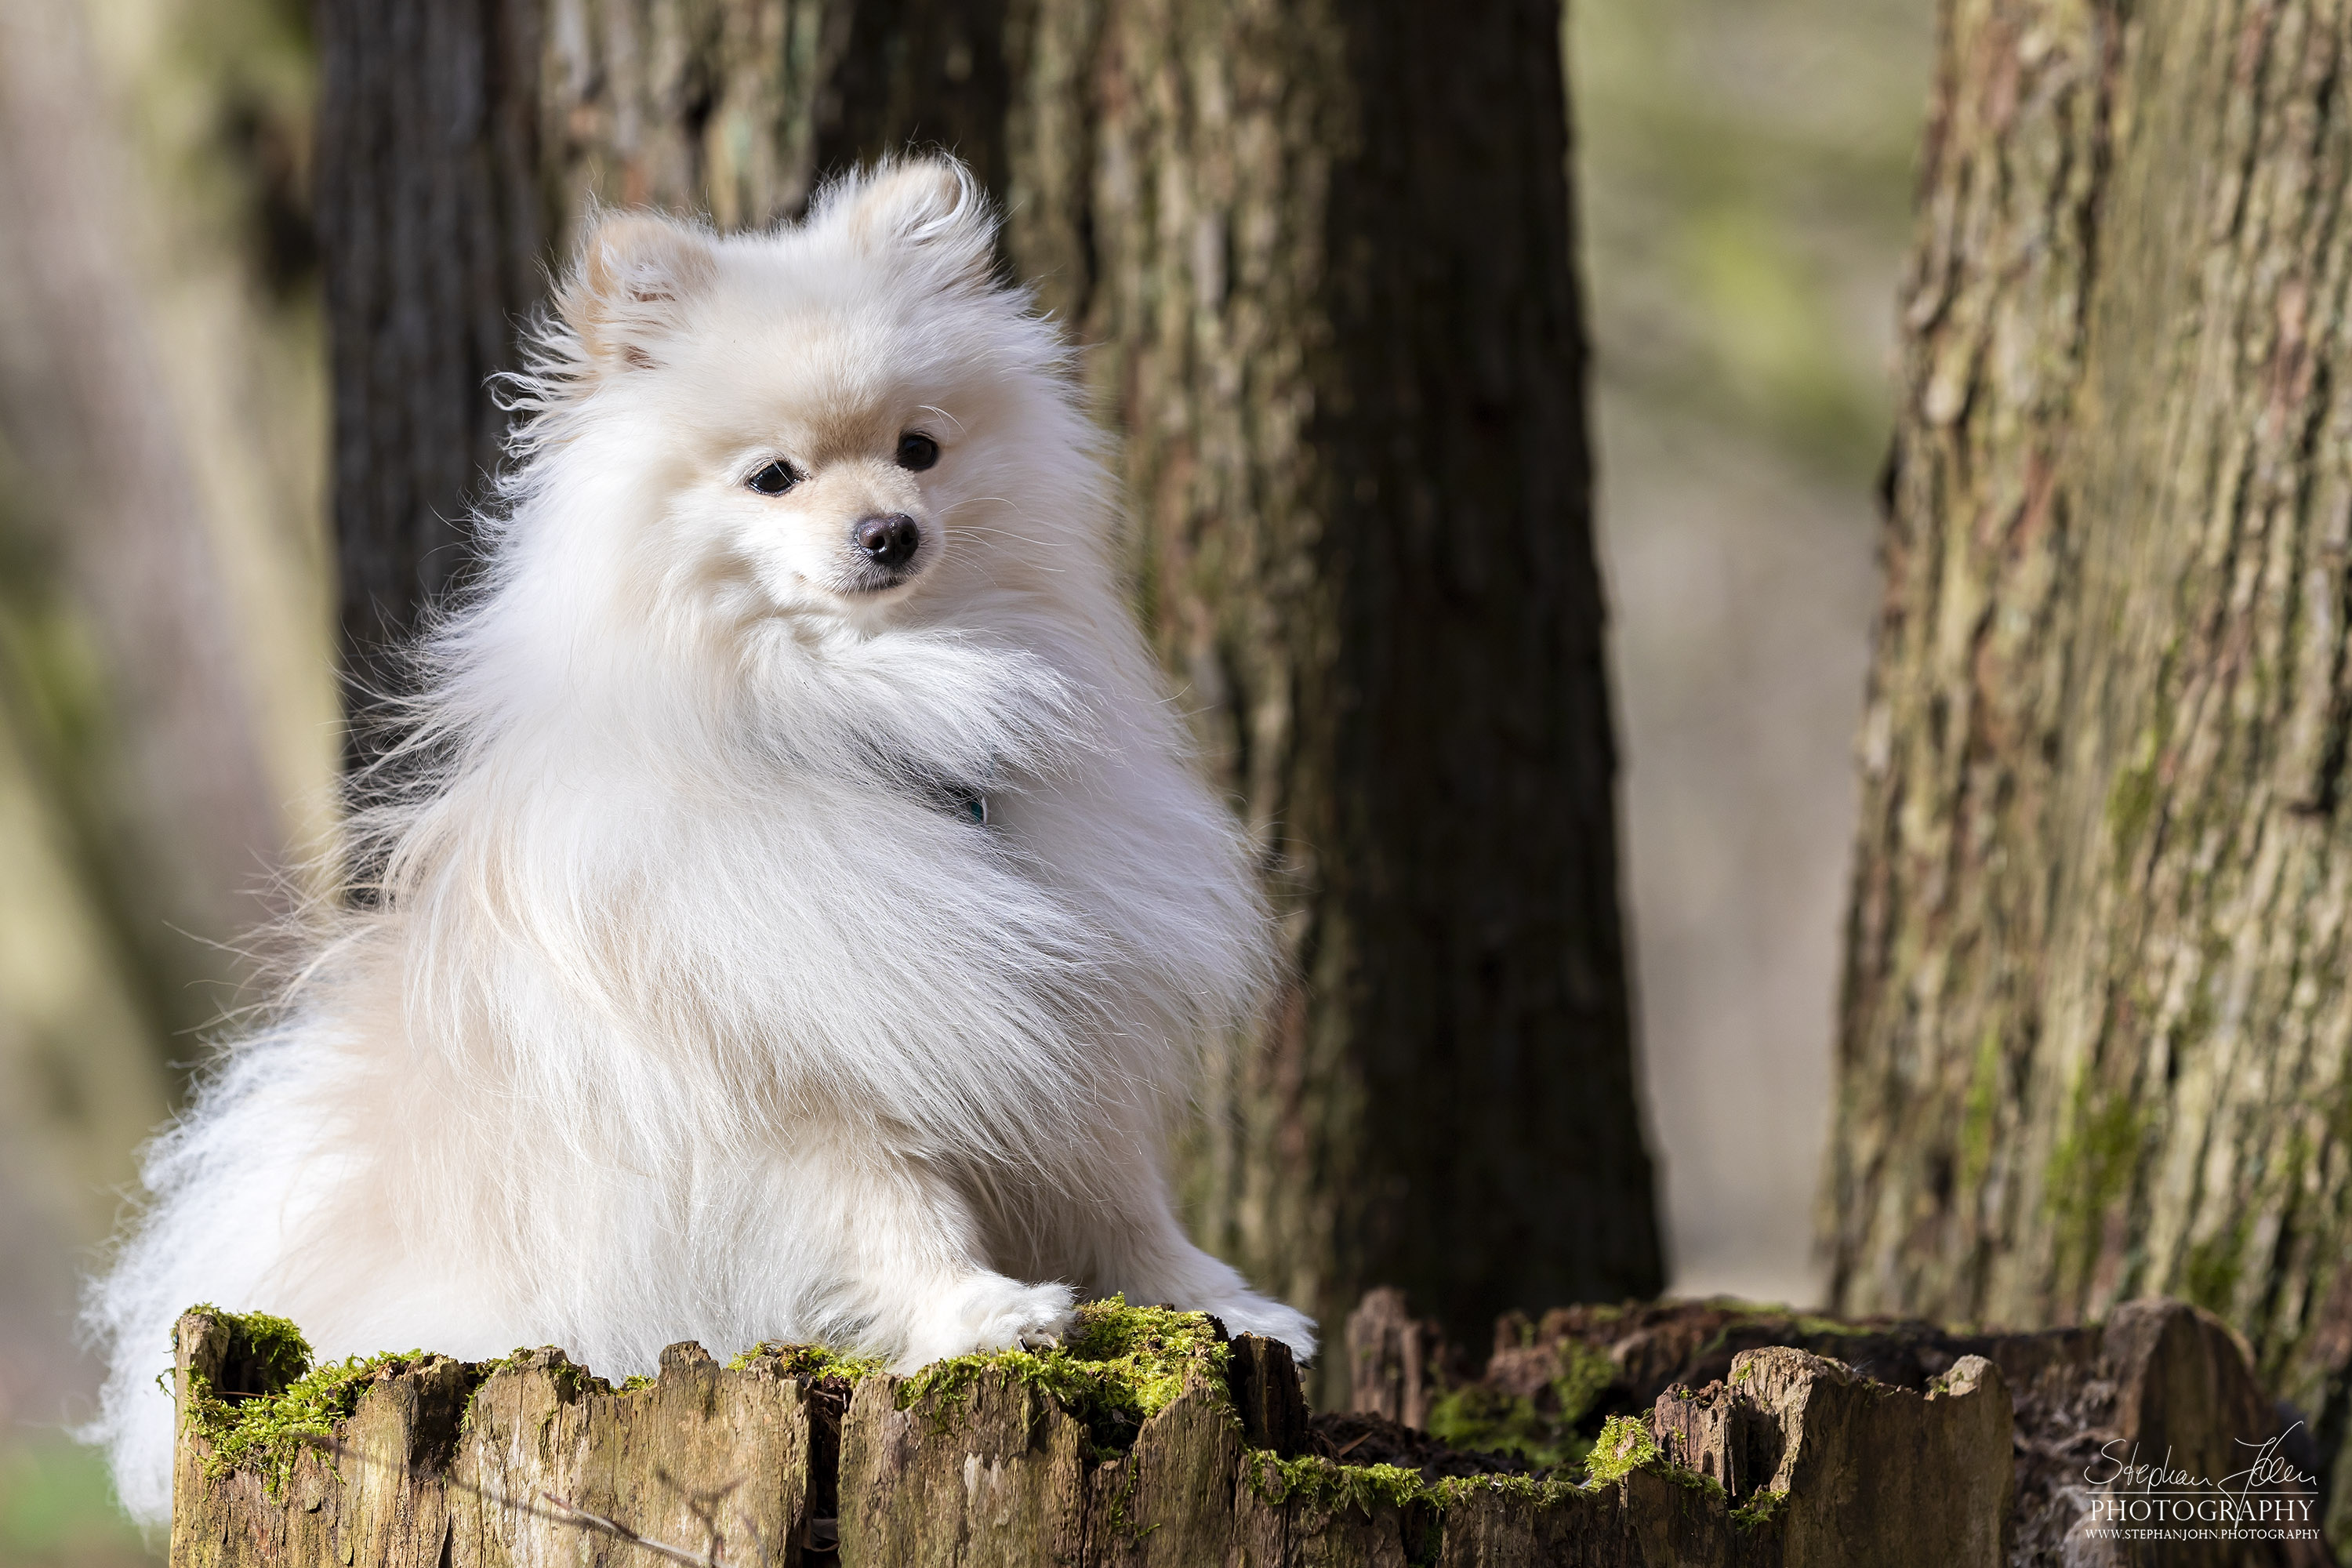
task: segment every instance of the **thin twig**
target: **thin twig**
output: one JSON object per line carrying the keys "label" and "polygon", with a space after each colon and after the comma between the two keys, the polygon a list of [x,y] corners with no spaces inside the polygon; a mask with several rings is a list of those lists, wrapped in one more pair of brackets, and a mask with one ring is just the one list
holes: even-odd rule
{"label": "thin twig", "polygon": [[763,1568],[774,1568],[774,1560],[761,1532],[757,1522],[747,1509],[738,1508],[737,1516],[759,1552]]}
{"label": "thin twig", "polygon": [[541,1492],[541,1499],[557,1512],[557,1521],[606,1534],[695,1568],[721,1568],[716,1558],[647,1538],[619,1522],[574,1507],[550,1492]]}
{"label": "thin twig", "polygon": [[679,1493],[685,1500],[688,1510],[705,1527],[710,1560],[717,1564],[723,1555],[724,1540],[716,1514],[717,1506],[742,1484],[740,1476],[716,1489],[698,1491],[682,1485],[666,1468],[656,1466],[655,1478]]}
{"label": "thin twig", "polygon": [[[439,1478],[444,1485],[478,1497],[494,1507],[569,1527],[605,1534],[694,1568],[727,1568],[722,1560],[724,1540],[714,1521],[714,1507],[743,1484],[741,1477],[709,1492],[694,1492],[683,1487],[665,1469],[656,1469],[656,1479],[678,1490],[709,1532],[710,1551],[706,1554],[648,1537],[618,1521],[583,1510],[545,1490],[537,1501],[519,1500],[450,1473]],[[305,1434],[303,1440],[340,1460],[347,1456],[362,1463],[383,1463],[352,1448],[339,1438]],[[773,1556],[747,1510],[737,1510],[766,1568],[773,1568]]]}

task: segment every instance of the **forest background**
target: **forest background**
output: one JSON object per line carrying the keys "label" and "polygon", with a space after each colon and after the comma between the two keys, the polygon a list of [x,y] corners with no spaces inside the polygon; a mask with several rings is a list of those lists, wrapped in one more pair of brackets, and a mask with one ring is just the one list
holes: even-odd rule
{"label": "forest background", "polygon": [[[302,844],[326,826],[338,750],[325,500],[324,348],[307,181],[317,67],[301,7],[257,0],[7,0],[0,14],[0,1564],[138,1561],[91,1457],[63,1437],[96,1378],[70,1337],[75,1280],[116,1218],[138,1141],[170,1110],[205,1022],[236,1002],[234,935],[264,911],[262,845]],[[1598,512],[1620,747],[1622,824],[1646,1114],[1661,1175],[1672,1289],[1813,1303],[1822,1285],[1811,1246],[1854,792],[1853,756],[1874,600],[1872,479],[1888,438],[1887,354],[1932,39],[1928,0],[1581,0],[1567,37],[1598,451]],[[211,659],[126,680],[128,606]]]}

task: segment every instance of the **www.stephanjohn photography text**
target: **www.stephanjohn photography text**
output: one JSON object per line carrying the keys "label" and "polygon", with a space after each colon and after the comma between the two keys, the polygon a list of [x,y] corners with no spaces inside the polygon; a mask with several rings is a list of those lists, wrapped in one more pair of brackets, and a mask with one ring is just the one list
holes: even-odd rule
{"label": "www.stephanjohn photography text", "polygon": [[2233,1542],[2318,1540],[2318,1479],[2285,1458],[2298,1427],[2287,1431],[2257,1444],[2240,1439],[2249,1461],[2233,1472],[2216,1479],[2175,1464],[2170,1449],[2154,1463],[2145,1460],[2137,1446],[2116,1441],[2105,1445],[2083,1474],[2089,1502],[2076,1530],[2095,1539]]}

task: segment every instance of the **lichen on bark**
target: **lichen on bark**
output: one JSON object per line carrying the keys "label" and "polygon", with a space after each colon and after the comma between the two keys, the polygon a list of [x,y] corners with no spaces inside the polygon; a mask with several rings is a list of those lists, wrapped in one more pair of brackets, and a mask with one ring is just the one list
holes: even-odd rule
{"label": "lichen on bark", "polygon": [[2352,258],[2342,239],[2352,160],[2345,7],[2309,0],[2132,6],[2111,0],[1947,0],[1913,263],[1903,294],[1901,397],[1884,541],[1885,591],[1862,743],[1864,798],[1850,922],[1832,1161],[1823,1214],[1838,1306],[2027,1324],[2095,1318],[2128,1297],[2172,1291],[2216,1310],[2252,1337],[2264,1370],[2339,1449],[2352,1361],[2352,1163],[2346,1160],[2352,833],[2341,795],[2352,714],[2346,627],[2352,619]]}

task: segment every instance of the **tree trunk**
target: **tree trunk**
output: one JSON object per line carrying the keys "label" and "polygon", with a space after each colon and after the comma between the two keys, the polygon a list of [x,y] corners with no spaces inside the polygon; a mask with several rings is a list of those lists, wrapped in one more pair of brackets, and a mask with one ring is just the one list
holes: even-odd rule
{"label": "tree trunk", "polygon": [[1141,520],[1138,591],[1165,661],[1196,707],[1207,753],[1263,845],[1294,978],[1255,1040],[1236,1042],[1213,1074],[1207,1136],[1192,1169],[1199,1225],[1210,1244],[1335,1327],[1367,1284],[1396,1280],[1466,1338],[1516,1301],[1647,1295],[1662,1282],[1648,1161],[1636,1117],[1617,883],[1612,741],[1589,503],[1581,326],[1574,285],[1557,4],[1493,0],[1465,7],[1131,4],[1110,8],[1091,70],[1098,117],[1088,198],[1066,231],[1093,237],[1086,320],[1097,384],[1127,437],[1126,476]]}
{"label": "tree trunk", "polygon": [[327,0],[319,7],[318,221],[329,314],[332,410],[331,503],[339,554],[341,650],[347,688],[346,766],[375,761],[397,731],[376,700],[409,685],[400,654],[428,610],[465,581],[474,557],[468,508],[484,499],[507,422],[485,385],[488,375],[515,366],[514,326],[542,299],[550,240],[549,185],[541,168],[538,117],[541,20],[536,5]]}
{"label": "tree trunk", "polygon": [[488,458],[496,417],[476,385],[512,351],[488,326],[518,314],[586,197],[707,211],[727,226],[794,213],[818,174],[920,142],[945,144],[970,161],[1008,206],[1007,263],[1093,346],[1088,374],[1125,445],[1140,601],[1215,770],[1256,833],[1294,975],[1261,1032],[1219,1051],[1188,1187],[1205,1241],[1331,1325],[1367,1282],[1393,1278],[1467,1334],[1513,1301],[1644,1295],[1661,1282],[1649,1167],[1636,1113],[1615,855],[1613,774],[1582,406],[1582,340],[1573,279],[1557,3],[1490,0],[1439,16],[1423,7],[1010,0],[980,5],[746,0],[691,10],[650,0],[509,0],[465,26],[391,24],[357,0],[329,0],[321,37],[345,125],[327,144],[328,247],[337,321],[338,514],[348,552],[345,629],[357,664],[457,570],[446,522]]}
{"label": "tree trunk", "polygon": [[[249,974],[250,931],[283,910],[268,882],[320,819],[325,761],[309,742],[331,712],[314,628],[285,612],[311,607],[301,587],[316,563],[310,447],[316,386],[303,370],[314,330],[301,281],[255,263],[260,160],[228,128],[242,114],[251,141],[299,136],[300,106],[254,80],[280,43],[252,13],[189,15],[185,48],[133,40],[109,50],[91,7],[30,0],[0,16],[0,717],[37,798],[41,858],[60,851],[73,901],[86,900],[102,940],[85,950],[118,994],[61,1026],[51,1099],[64,1118],[136,1082],[138,1121],[157,1114],[155,1087]],[[153,1062],[83,1084],[103,1015],[129,1003]],[[35,989],[56,979],[80,915],[52,900],[37,915],[58,929]],[[133,111],[165,99],[178,106],[165,117]]]}
{"label": "tree trunk", "polygon": [[[2352,1010],[2344,984],[2352,824],[2343,795],[2352,705],[2346,629],[2352,608],[2352,361],[2342,205],[2352,173],[2352,118],[2341,92],[2352,15],[2343,5],[2193,0],[2168,5],[1950,0],[1922,177],[1919,243],[1903,298],[1904,382],[1885,545],[1886,588],[1864,742],[1865,796],[1853,909],[1827,1228],[1837,1306],[2021,1323],[2076,1320],[2133,1295],[2173,1290],[2221,1312],[2253,1337],[2266,1376],[2312,1413],[2332,1455],[2344,1435],[2352,1327],[2346,1059]],[[2352,1540],[2339,1471],[2335,1539]]]}

